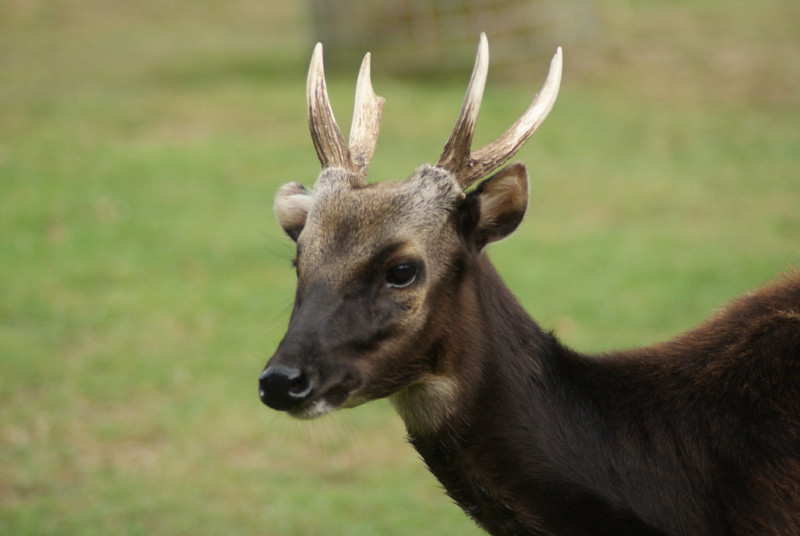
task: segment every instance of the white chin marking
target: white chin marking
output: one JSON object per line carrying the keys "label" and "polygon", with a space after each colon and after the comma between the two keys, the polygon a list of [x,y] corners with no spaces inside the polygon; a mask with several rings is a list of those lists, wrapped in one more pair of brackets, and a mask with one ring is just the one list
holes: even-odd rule
{"label": "white chin marking", "polygon": [[290,411],[290,415],[295,418],[305,420],[315,419],[323,416],[333,411],[335,408],[326,401],[324,400],[316,400],[307,406],[294,410]]}

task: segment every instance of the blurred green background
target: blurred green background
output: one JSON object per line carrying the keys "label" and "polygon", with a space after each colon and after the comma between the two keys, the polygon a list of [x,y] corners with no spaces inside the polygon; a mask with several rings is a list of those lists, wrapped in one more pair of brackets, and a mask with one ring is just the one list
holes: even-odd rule
{"label": "blurred green background", "polygon": [[[305,73],[314,37],[306,3],[249,0],[213,1],[1,0],[0,16],[0,534],[92,534],[423,535],[480,533],[443,494],[407,444],[400,420],[384,400],[313,422],[293,422],[259,404],[256,377],[283,334],[293,297],[292,248],[270,214],[273,192],[292,179],[311,185],[318,170],[305,119]],[[508,283],[535,318],[581,350],[600,350],[658,341],[688,328],[739,293],[765,282],[800,261],[800,3],[793,0],[750,2],[739,0],[666,1],[612,0],[594,5],[594,35],[565,50],[565,76],[559,101],[547,122],[519,154],[531,173],[532,207],[517,234],[489,250]],[[387,101],[383,130],[371,173],[373,180],[406,177],[419,163],[435,161],[456,117],[468,75],[395,77],[374,56],[374,86]],[[541,83],[538,76],[512,82],[491,74],[475,143],[489,142],[517,118]],[[330,73],[331,98],[342,125],[348,125],[359,55],[348,69]]]}

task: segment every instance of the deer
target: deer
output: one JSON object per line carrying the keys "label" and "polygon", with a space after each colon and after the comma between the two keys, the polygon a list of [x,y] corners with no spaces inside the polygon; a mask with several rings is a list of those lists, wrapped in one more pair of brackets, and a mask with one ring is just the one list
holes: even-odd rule
{"label": "deer", "polygon": [[265,405],[299,419],[310,419],[387,397],[405,424],[408,439],[446,492],[483,529],[494,536],[529,535],[800,535],[800,271],[792,271],[723,307],[702,324],[668,341],[637,349],[591,354],[574,351],[529,316],[497,273],[485,251],[488,245],[509,235],[520,225],[528,205],[528,177],[523,163],[506,164],[547,117],[559,93],[563,51],[557,49],[542,89],[519,119],[496,140],[474,151],[471,145],[488,69],[488,40],[481,34],[474,66],[458,118],[437,165],[422,164],[406,180],[370,183],[365,178],[379,135],[384,102],[372,89],[369,53],[365,56],[358,76],[350,136],[346,143],[333,114],[326,87],[321,43],[314,48],[307,81],[308,118],[312,140],[322,168],[311,190],[294,181],[279,188],[273,208],[282,230],[296,243],[296,292],[287,330],[259,377],[259,397]]}

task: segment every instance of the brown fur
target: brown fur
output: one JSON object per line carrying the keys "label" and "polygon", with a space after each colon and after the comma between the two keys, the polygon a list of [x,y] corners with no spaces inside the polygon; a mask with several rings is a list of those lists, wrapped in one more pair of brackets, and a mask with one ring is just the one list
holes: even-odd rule
{"label": "brown fur", "polygon": [[[485,244],[510,233],[520,221],[525,204],[518,199],[526,184],[524,166],[511,166],[465,196],[450,175],[435,167],[422,167],[408,182],[354,186],[342,170],[326,170],[315,187],[303,227],[298,235],[298,294],[288,333],[265,370],[296,369],[309,389],[280,407],[299,417],[312,417],[388,395],[407,425],[409,438],[450,495],[491,534],[637,534],[800,534],[800,275],[796,274],[737,300],[697,328],[669,342],[626,352],[589,356],[570,351],[528,317],[495,272],[482,250]],[[404,288],[393,288],[382,280],[387,270],[409,259],[420,266],[416,281]]]}
{"label": "brown fur", "polygon": [[[473,79],[477,81],[439,166],[423,166],[407,181],[368,185],[363,175],[375,144],[382,102],[363,81],[356,113],[371,118],[354,146],[345,146],[330,112],[321,71],[321,47],[312,64],[312,132],[324,168],[311,192],[294,182],[281,189],[275,201],[276,217],[296,244],[297,292],[288,331],[258,380],[262,402],[299,418],[310,418],[388,396],[405,422],[410,440],[451,497],[479,524],[493,535],[626,536],[669,535],[800,536],[800,271],[738,299],[698,327],[674,340],[645,348],[599,355],[584,355],[568,349],[527,315],[497,274],[483,251],[486,244],[507,236],[520,224],[527,205],[527,175],[521,163],[506,167],[467,193],[471,181],[508,160],[546,116],[556,97],[562,57],[558,52],[543,93],[516,124],[488,147],[472,153],[469,147],[487,62],[487,40],[482,36]],[[349,154],[354,147],[361,155],[356,163]]]}

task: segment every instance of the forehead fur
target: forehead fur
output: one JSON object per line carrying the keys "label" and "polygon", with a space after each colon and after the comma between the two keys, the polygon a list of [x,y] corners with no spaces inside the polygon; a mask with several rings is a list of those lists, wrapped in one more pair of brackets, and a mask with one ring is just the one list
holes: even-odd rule
{"label": "forehead fur", "polygon": [[[404,181],[379,183],[354,187],[346,170],[335,168],[324,169],[313,189],[312,200],[305,227],[299,241],[304,256],[333,257],[345,253],[352,258],[368,254],[375,249],[394,242],[421,242],[425,237],[437,234],[448,221],[450,215],[464,196],[463,191],[450,173],[437,167],[426,165],[418,169],[412,177]],[[324,262],[324,257],[317,260]]]}

